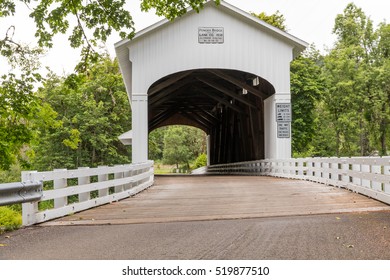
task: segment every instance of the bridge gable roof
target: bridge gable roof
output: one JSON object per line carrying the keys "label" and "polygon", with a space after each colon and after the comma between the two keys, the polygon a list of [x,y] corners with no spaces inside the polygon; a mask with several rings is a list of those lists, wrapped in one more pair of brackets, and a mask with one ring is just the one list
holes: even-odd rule
{"label": "bridge gable roof", "polygon": [[[222,0],[218,6],[211,0],[206,3],[203,9],[214,8],[221,12],[227,13],[241,21],[245,21],[245,22],[254,26],[258,29],[269,34],[274,37],[287,43],[288,44],[293,46],[294,52],[294,57],[304,50],[308,45],[308,43],[284,31],[279,29],[252,15]],[[180,20],[180,17],[172,22],[167,19],[164,19],[136,33],[136,34],[132,40],[126,39],[120,41],[115,44],[115,48],[118,49],[128,46],[132,41],[136,41],[141,40],[156,31],[170,24],[175,24],[176,21]],[[181,17],[186,17],[191,16],[197,12],[191,8],[189,8],[187,13]],[[201,9],[200,13],[203,11]]]}

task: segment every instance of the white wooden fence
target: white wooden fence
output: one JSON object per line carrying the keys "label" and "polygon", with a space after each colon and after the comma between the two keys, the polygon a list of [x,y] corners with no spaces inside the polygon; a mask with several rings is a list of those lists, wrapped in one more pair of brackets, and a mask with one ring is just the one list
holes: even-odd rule
{"label": "white wooden fence", "polygon": [[47,188],[49,185],[50,190],[44,190],[42,199],[39,202],[27,203],[22,204],[23,214],[23,225],[30,225],[46,221],[74,213],[129,197],[151,186],[154,181],[153,161],[149,161],[141,164],[133,164],[113,166],[113,167],[104,166],[96,168],[81,168],[73,170],[59,169],[47,172],[27,171],[22,173],[22,181],[42,181]]}
{"label": "white wooden fence", "polygon": [[352,158],[305,158],[293,159],[271,160],[265,160],[208,166],[207,170],[207,174],[255,175],[261,175],[306,180],[348,189],[386,203],[390,205],[390,157],[354,157]]}

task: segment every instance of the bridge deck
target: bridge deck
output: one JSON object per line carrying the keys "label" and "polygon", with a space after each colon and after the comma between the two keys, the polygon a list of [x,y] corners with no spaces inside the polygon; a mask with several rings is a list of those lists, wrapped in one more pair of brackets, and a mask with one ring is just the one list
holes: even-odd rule
{"label": "bridge deck", "polygon": [[357,194],[341,189],[310,182],[266,177],[232,176],[157,176],[155,185],[142,193],[128,199],[96,208],[43,224],[44,225],[86,225],[119,224],[150,223],[163,222],[253,218],[334,213],[363,212],[370,211],[390,210],[390,206]]}

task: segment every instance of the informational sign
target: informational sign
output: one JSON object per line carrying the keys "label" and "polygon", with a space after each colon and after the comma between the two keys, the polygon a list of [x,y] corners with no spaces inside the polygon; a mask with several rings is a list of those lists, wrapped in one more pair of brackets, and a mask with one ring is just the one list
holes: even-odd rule
{"label": "informational sign", "polygon": [[291,104],[289,103],[276,103],[276,121],[279,122],[291,122]]}
{"label": "informational sign", "polygon": [[222,27],[199,27],[198,30],[198,42],[201,44],[223,44],[224,42],[224,28]]}
{"label": "informational sign", "polygon": [[290,122],[278,122],[277,125],[277,137],[280,138],[290,138]]}

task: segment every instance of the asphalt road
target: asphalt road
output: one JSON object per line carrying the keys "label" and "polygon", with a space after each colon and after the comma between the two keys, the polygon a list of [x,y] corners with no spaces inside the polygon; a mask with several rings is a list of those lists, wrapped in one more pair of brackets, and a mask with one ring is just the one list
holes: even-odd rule
{"label": "asphalt road", "polygon": [[38,226],[30,227],[0,236],[0,259],[20,259],[24,260],[37,259],[58,259],[62,260],[105,259],[111,260],[146,259],[166,260],[167,259],[190,260],[204,259],[208,260],[239,259],[301,259],[390,259],[390,211],[380,211],[376,212],[333,214],[245,219],[154,223],[118,225],[91,225],[42,227]]}

